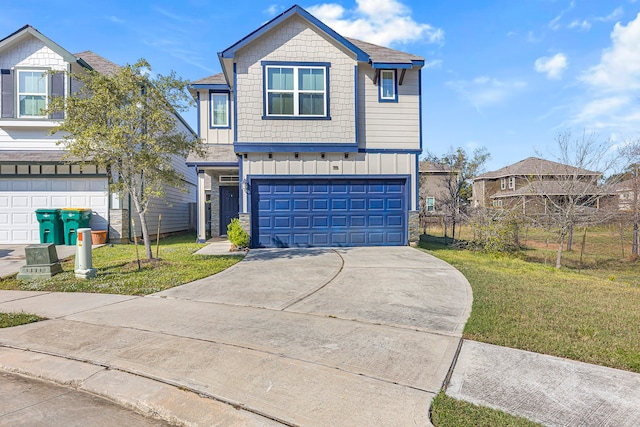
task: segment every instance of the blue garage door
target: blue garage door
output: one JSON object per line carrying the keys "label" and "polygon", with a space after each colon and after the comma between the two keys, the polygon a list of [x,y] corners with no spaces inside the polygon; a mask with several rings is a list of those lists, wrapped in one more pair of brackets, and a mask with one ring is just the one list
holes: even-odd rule
{"label": "blue garage door", "polygon": [[252,247],[283,247],[407,245],[407,200],[406,179],[253,179],[251,185]]}

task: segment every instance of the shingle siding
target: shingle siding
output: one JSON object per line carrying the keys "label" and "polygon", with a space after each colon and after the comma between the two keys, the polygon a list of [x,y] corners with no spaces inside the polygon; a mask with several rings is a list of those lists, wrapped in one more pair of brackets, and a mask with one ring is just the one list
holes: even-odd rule
{"label": "shingle siding", "polygon": [[[355,142],[355,130],[354,75],[356,62],[346,52],[324,38],[304,20],[298,17],[292,17],[269,33],[268,37],[257,40],[241,50],[237,57],[237,62],[238,142],[331,142]],[[331,120],[263,120],[263,68],[260,61],[315,62],[330,62],[330,92],[329,96]]]}

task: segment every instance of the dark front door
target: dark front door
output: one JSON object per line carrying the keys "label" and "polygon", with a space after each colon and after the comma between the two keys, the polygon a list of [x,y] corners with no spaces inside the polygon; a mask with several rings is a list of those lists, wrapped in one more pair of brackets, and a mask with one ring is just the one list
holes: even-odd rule
{"label": "dark front door", "polygon": [[220,194],[220,235],[227,235],[227,227],[233,218],[237,218],[239,213],[239,187],[235,186],[219,186]]}

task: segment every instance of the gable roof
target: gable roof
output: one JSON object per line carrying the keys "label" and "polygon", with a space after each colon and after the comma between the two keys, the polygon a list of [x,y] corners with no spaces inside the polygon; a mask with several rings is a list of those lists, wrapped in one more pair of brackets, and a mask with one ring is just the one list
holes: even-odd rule
{"label": "gable roof", "polygon": [[294,5],[237,42],[228,48],[218,54],[220,58],[233,58],[237,50],[245,46],[264,34],[284,21],[294,15],[300,16],[331,37],[354,53],[359,61],[368,61],[368,55],[350,41],[327,26],[308,12],[298,5]]}
{"label": "gable roof", "polygon": [[45,36],[32,26],[27,24],[8,36],[0,40],[0,50],[10,47],[22,41],[25,37],[32,36],[36,38],[46,45],[52,50],[61,56],[65,61],[73,63],[79,61],[76,57],[68,51],[50,39]]}
{"label": "gable roof", "polygon": [[91,68],[99,73],[104,74],[110,75],[116,73],[119,67],[118,65],[91,51],[87,49],[87,51],[76,53],[75,56],[85,61]]}
{"label": "gable roof", "polygon": [[238,50],[249,44],[267,32],[276,27],[289,18],[296,15],[302,18],[353,53],[357,61],[369,63],[375,68],[411,68],[424,66],[424,58],[403,52],[342,36],[298,5],[294,5],[237,42],[218,54],[223,70],[227,76],[227,68]]}
{"label": "gable roof", "polygon": [[612,191],[606,191],[590,182],[572,181],[533,181],[515,191],[504,190],[496,193],[490,196],[491,199],[500,198],[505,198],[521,196],[563,196],[568,195],[579,196],[612,195]]}
{"label": "gable roof", "polygon": [[488,172],[473,178],[473,181],[488,179],[494,179],[512,176],[545,175],[594,175],[598,176],[602,173],[579,168],[535,157],[530,157],[521,161],[494,171]]}

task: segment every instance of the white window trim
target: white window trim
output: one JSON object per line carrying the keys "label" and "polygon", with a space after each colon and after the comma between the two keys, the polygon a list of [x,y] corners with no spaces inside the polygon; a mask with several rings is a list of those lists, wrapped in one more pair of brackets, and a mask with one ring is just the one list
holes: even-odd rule
{"label": "white window trim", "polygon": [[[379,99],[387,101],[397,101],[396,90],[396,75],[395,70],[381,70],[380,72]],[[392,80],[393,86],[392,84],[393,90],[391,96],[383,96],[383,82],[385,78],[385,74],[390,74],[390,79]]]}
{"label": "white window trim", "polygon": [[[264,67],[265,79],[265,112],[266,116],[271,117],[327,117],[327,95],[328,91],[327,82],[327,67],[322,66],[290,65],[267,65]],[[293,114],[269,114],[268,97],[270,93],[293,93]],[[278,89],[268,89],[268,71],[275,68],[280,69],[293,69],[293,78],[294,90]],[[324,86],[324,90],[299,90],[299,69],[317,69],[322,70]],[[323,94],[323,106],[324,114],[316,115],[312,115],[300,114],[299,109],[299,95],[306,94]]]}
{"label": "white window trim", "polygon": [[[433,197],[427,197],[427,212],[434,212],[435,210],[435,198]],[[431,201],[431,204],[428,203]],[[429,209],[430,208],[432,209]]]}
{"label": "white window trim", "polygon": [[[230,94],[227,92],[210,92],[209,96],[210,112],[210,128],[230,128],[230,119],[229,115],[230,109]],[[214,111],[214,107],[213,98],[217,95],[222,95],[226,97],[226,123],[222,124],[215,124],[214,121],[215,116]]]}
{"label": "white window trim", "polygon": [[42,93],[20,92],[20,73],[35,72],[39,72],[44,74],[45,86],[45,90],[44,94],[45,100],[45,109],[48,108],[49,94],[49,80],[46,74],[48,70],[44,69],[16,69],[15,92],[16,90],[16,106],[15,117],[20,118],[46,118],[46,115],[22,115],[20,108],[20,97],[32,95],[37,96],[42,96]]}
{"label": "white window trim", "polygon": [[506,178],[502,178],[501,181],[501,190],[505,190],[506,188],[507,183],[506,182]]}
{"label": "white window trim", "polygon": [[515,177],[509,177],[508,182],[508,188],[511,189],[515,189]]}

